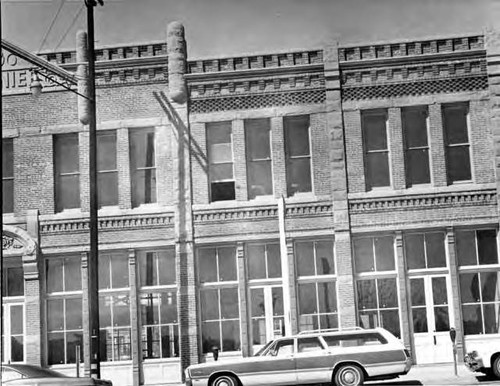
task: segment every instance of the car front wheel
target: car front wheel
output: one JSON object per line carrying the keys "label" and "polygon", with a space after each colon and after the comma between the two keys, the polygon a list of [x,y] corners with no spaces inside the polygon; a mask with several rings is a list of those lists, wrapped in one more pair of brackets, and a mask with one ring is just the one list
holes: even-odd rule
{"label": "car front wheel", "polygon": [[350,365],[344,365],[339,368],[335,374],[334,378],[334,382],[336,386],[358,386],[363,384],[364,378],[363,372],[358,366],[349,364]]}
{"label": "car front wheel", "polygon": [[234,377],[230,375],[221,375],[217,377],[216,377],[214,381],[212,382],[211,386],[238,386],[238,382],[235,377]]}
{"label": "car front wheel", "polygon": [[500,356],[497,356],[493,362],[492,365],[492,371],[495,377],[499,378],[500,380]]}

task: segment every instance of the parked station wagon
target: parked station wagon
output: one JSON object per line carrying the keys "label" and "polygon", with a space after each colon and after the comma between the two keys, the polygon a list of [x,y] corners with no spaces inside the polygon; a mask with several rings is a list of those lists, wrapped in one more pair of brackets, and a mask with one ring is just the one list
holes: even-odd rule
{"label": "parked station wagon", "polygon": [[357,386],[368,380],[390,379],[408,373],[412,365],[411,357],[399,339],[383,328],[374,329],[357,329],[332,332],[309,332],[287,337],[282,337],[267,343],[258,353],[251,357],[228,361],[218,361],[189,366],[185,371],[186,386],[222,386],[285,385],[329,383],[339,386]]}

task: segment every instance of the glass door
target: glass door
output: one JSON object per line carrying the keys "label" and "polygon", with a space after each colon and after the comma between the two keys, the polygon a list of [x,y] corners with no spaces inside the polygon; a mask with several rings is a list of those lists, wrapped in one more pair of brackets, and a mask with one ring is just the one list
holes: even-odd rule
{"label": "glass door", "polygon": [[284,319],[283,296],[282,286],[265,286],[250,288],[251,313],[253,352],[257,352],[264,344],[273,339],[284,335]]}
{"label": "glass door", "polygon": [[449,279],[446,275],[427,275],[429,276],[416,277],[410,278],[411,302],[411,306],[414,334],[414,354],[417,364],[452,362],[453,360],[452,343],[449,335],[450,324],[450,320],[453,320],[452,309],[449,305],[449,300],[451,297],[450,290]]}
{"label": "glass door", "polygon": [[24,304],[7,303],[3,305],[3,318],[4,328],[2,338],[2,348],[1,352],[2,356],[2,362],[10,363],[17,362],[24,362]]}

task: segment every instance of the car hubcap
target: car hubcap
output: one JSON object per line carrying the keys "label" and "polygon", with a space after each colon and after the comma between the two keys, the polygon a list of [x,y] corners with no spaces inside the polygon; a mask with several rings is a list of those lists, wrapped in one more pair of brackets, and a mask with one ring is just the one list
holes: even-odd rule
{"label": "car hubcap", "polygon": [[221,379],[215,384],[218,386],[232,386],[232,383],[227,379]]}
{"label": "car hubcap", "polygon": [[342,383],[345,385],[356,385],[357,383],[357,375],[354,371],[350,370],[346,370],[342,375]]}

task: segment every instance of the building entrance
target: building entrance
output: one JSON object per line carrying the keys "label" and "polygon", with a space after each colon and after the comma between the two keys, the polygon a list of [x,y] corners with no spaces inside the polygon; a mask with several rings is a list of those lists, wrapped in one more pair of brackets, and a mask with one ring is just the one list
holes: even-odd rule
{"label": "building entrance", "polygon": [[7,303],[3,305],[3,324],[4,322],[2,340],[2,362],[10,363],[17,362],[24,362],[24,304],[20,303]]}
{"label": "building entrance", "polygon": [[258,351],[263,345],[274,338],[283,336],[285,331],[284,322],[283,291],[281,285],[277,286],[266,285],[268,286],[254,287],[250,289],[251,312],[252,328],[252,344],[254,353]]}
{"label": "building entrance", "polygon": [[414,334],[414,356],[417,364],[453,362],[452,345],[449,334],[450,324],[450,320],[453,320],[452,309],[449,305],[449,299],[451,299],[449,278],[445,275],[426,275],[428,276],[414,277],[410,278],[411,298],[411,306]]}

